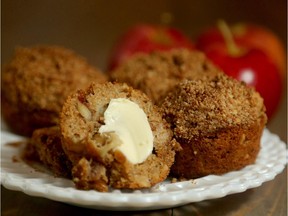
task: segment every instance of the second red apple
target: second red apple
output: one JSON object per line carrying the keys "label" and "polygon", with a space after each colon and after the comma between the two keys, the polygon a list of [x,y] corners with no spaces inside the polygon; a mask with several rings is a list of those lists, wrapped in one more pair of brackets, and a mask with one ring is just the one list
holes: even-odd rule
{"label": "second red apple", "polygon": [[[271,30],[266,27],[262,26],[252,23],[237,23],[230,26],[230,30],[234,40],[237,45],[244,47],[253,48],[261,50],[265,53],[278,68],[281,75],[282,79],[286,79],[286,57],[283,43],[277,35]],[[218,43],[226,43],[222,33],[219,28],[219,26],[212,26],[212,27],[205,29],[199,36],[197,40],[196,47],[201,50],[205,50],[209,49],[213,46]]]}
{"label": "second red apple", "polygon": [[[254,87],[262,95],[267,111],[267,115],[270,119],[276,111],[281,99],[282,87],[282,83],[280,69],[277,63],[272,59],[270,55],[267,55],[267,50],[262,50],[258,47],[249,43],[240,42],[230,29],[224,21],[218,23],[218,28],[214,27],[200,35],[196,43],[196,47],[206,53],[207,57],[227,74]],[[258,40],[262,40],[260,36]]]}

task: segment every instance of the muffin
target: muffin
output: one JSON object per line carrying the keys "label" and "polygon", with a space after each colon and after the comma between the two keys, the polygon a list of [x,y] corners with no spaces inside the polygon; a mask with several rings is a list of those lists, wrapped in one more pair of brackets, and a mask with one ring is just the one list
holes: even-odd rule
{"label": "muffin", "polygon": [[49,169],[52,173],[56,176],[71,178],[71,174],[72,164],[63,150],[62,146],[61,137],[60,131],[58,126],[53,126],[55,127],[43,128],[34,130],[32,137],[29,140],[24,151],[24,159],[35,162],[39,162]]}
{"label": "muffin", "polygon": [[173,134],[168,123],[163,118],[159,110],[143,92],[134,89],[125,84],[115,83],[110,83],[100,84],[93,83],[89,88],[82,90],[68,97],[64,104],[61,114],[60,124],[63,148],[73,165],[72,174],[73,180],[77,188],[82,189],[95,189],[99,191],[107,191],[109,187],[116,188],[137,189],[150,187],[164,180],[167,176],[174,161],[175,151],[179,148],[179,144],[173,139]]}
{"label": "muffin", "polygon": [[2,114],[7,124],[13,132],[23,135],[30,136],[34,129],[52,126],[57,124],[62,106],[68,94],[80,88],[87,87],[91,81],[100,82],[106,81],[106,77],[97,69],[88,64],[86,60],[72,51],[61,47],[53,46],[37,46],[33,47],[21,47],[16,49],[13,57],[9,63],[2,70],[1,88],[2,104]]}
{"label": "muffin", "polygon": [[141,90],[149,96],[155,104],[160,104],[162,100],[171,89],[182,80],[187,79],[196,80],[214,76],[217,74],[222,72],[218,69],[206,58],[204,54],[198,51],[193,51],[186,49],[174,49],[170,51],[156,51],[149,54],[140,53],[133,56],[116,69],[110,72],[109,74],[112,80],[126,83],[137,89]]}
{"label": "muffin", "polygon": [[164,113],[164,116],[171,125],[175,138],[180,144],[183,150],[177,153],[175,157],[175,162],[171,169],[171,174],[176,177],[192,178],[196,178],[211,174],[222,174],[231,171],[240,169],[250,164],[254,163],[260,148],[260,140],[264,126],[267,120],[263,100],[257,92],[252,88],[248,87],[242,82],[240,82],[223,74],[221,74],[209,80],[184,81],[175,87],[166,97],[161,107]]}

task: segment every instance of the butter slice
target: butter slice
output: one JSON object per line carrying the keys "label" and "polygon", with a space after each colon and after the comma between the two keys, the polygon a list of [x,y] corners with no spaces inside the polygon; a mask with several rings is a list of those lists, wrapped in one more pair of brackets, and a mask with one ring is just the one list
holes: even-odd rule
{"label": "butter slice", "polygon": [[153,148],[153,143],[154,139],[152,131],[146,115],[142,109],[135,103],[125,98],[118,98],[116,99],[111,99],[107,109],[104,113],[104,121],[105,125],[100,126],[99,132],[102,133],[112,132],[117,135],[121,142],[121,144],[114,148],[124,153],[122,154],[133,164],[143,163],[152,152]]}

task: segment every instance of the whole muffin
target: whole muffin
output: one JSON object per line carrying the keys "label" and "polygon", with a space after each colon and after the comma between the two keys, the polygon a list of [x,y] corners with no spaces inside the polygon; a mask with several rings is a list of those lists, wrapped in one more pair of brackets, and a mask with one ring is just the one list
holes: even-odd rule
{"label": "whole muffin", "polygon": [[72,51],[63,47],[53,46],[46,46],[26,47],[21,47],[16,49],[13,57],[10,62],[6,65],[2,71],[1,88],[2,104],[2,113],[5,120],[9,127],[15,132],[24,135],[31,135],[34,129],[55,125],[58,121],[62,105],[67,96],[73,91],[88,86],[91,81],[100,82],[106,81],[106,77],[97,69],[88,64],[86,60]]}
{"label": "whole muffin", "polygon": [[204,54],[198,51],[193,51],[185,49],[174,49],[170,51],[156,51],[149,54],[139,53],[129,59],[116,69],[109,73],[112,80],[126,83],[137,89],[139,89],[146,93],[156,104],[159,104],[166,95],[176,84],[185,79],[189,79],[193,80],[202,79],[209,77],[212,77],[221,72],[206,58]]}
{"label": "whole muffin", "polygon": [[192,178],[196,178],[211,174],[222,174],[234,170],[238,170],[249,164],[254,163],[260,148],[260,140],[264,126],[267,120],[263,100],[257,92],[242,82],[237,81],[223,74],[215,77],[211,80],[184,81],[168,94],[163,103],[162,107],[166,120],[170,123],[176,139],[180,144],[183,150],[177,153],[175,157],[175,162],[171,170],[172,175],[177,177]]}
{"label": "whole muffin", "polygon": [[98,84],[94,83],[85,90],[80,90],[76,93],[68,97],[63,107],[60,124],[63,148],[69,158],[73,162],[72,176],[77,188],[84,189],[95,189],[99,191],[107,191],[109,186],[116,188],[138,189],[151,187],[157,183],[163,181],[167,176],[174,161],[175,150],[180,146],[173,138],[173,134],[168,123],[162,117],[162,115],[158,109],[144,93],[125,84],[113,83]]}

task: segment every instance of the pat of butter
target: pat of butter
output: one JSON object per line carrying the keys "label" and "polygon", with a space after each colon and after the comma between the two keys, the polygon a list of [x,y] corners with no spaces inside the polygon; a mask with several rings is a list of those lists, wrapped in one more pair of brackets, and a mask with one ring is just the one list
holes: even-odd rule
{"label": "pat of butter", "polygon": [[136,164],[144,162],[147,158],[152,152],[153,148],[153,142],[154,140],[152,131],[146,115],[142,109],[137,104],[133,102],[128,99],[122,98],[115,99],[111,99],[111,100],[104,114],[104,121],[105,125],[102,125],[99,130],[100,133],[114,132],[117,135],[121,142],[121,144],[114,148],[124,153],[123,154],[131,163]]}

